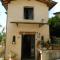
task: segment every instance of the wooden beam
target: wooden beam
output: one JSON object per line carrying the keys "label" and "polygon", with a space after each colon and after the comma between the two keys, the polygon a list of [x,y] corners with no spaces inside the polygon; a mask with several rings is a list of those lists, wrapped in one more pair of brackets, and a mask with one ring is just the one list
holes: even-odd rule
{"label": "wooden beam", "polygon": [[19,24],[38,24],[39,26],[39,28],[44,25],[49,23],[45,23],[33,22],[9,22],[17,25],[17,28]]}
{"label": "wooden beam", "polygon": [[36,22],[11,22],[9,23],[21,24],[48,24],[48,23]]}
{"label": "wooden beam", "polygon": [[35,35],[37,33],[33,31],[32,32],[20,31],[19,34],[26,35],[24,34],[29,35]]}

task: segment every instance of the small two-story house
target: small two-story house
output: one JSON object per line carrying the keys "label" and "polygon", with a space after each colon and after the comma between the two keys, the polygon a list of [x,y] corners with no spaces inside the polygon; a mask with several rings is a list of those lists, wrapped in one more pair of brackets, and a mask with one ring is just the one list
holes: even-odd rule
{"label": "small two-story house", "polygon": [[[41,49],[41,44],[40,44],[43,39],[45,43],[46,42],[48,41],[50,37],[49,36],[49,32],[48,17],[48,11],[57,3],[51,0],[2,0],[2,4],[3,4],[7,11],[7,32],[6,47],[6,58],[8,59],[12,51],[13,52],[17,55],[17,60],[23,60],[28,59],[26,60],[30,59],[33,60],[31,59],[36,60],[38,60],[38,56],[37,58],[38,55],[37,50],[39,44],[39,48]],[[39,60],[45,60],[44,59],[44,58],[40,58]]]}

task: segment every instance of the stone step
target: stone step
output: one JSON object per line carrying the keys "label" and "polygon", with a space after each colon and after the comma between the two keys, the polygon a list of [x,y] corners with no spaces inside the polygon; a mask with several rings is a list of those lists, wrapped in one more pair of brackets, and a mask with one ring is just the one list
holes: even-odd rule
{"label": "stone step", "polygon": [[34,59],[22,59],[25,60],[36,60]]}
{"label": "stone step", "polygon": [[21,59],[24,60],[36,60],[34,59]]}

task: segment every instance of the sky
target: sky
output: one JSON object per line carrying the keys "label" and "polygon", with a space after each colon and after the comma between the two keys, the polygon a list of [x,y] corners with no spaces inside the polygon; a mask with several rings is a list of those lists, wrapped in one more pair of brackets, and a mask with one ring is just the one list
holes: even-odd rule
{"label": "sky", "polygon": [[[7,15],[5,13],[6,11],[2,5],[0,1],[0,25],[2,25],[2,27],[6,27],[6,23]],[[53,13],[58,12],[60,12],[60,0],[52,0],[58,2],[56,6],[52,8],[49,12],[49,17],[50,19],[53,15],[54,17]],[[1,26],[0,28],[0,32],[2,30]]]}
{"label": "sky", "polygon": [[[2,5],[0,1],[0,25],[3,25],[1,26],[6,28],[6,21],[7,15],[5,14],[6,10],[5,9]],[[0,33],[2,29],[4,29],[0,27]]]}
{"label": "sky", "polygon": [[49,12],[49,17],[51,18],[53,15],[54,17],[53,13],[58,12],[60,12],[60,0],[52,0],[57,2],[57,3]]}

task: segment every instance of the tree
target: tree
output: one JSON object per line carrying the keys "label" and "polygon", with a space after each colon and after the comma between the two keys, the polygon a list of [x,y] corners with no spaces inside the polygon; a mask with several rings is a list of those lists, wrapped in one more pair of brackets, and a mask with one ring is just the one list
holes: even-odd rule
{"label": "tree", "polygon": [[[0,44],[3,40],[5,43],[6,37],[6,33],[4,32],[5,28],[3,27],[1,32],[0,33]],[[2,27],[1,24],[0,26]]]}
{"label": "tree", "polygon": [[[2,37],[1,32],[0,34],[0,43],[2,39]],[[0,25],[1,28],[3,26],[1,25]]]}
{"label": "tree", "polygon": [[48,22],[49,22],[50,30],[50,34],[54,36],[60,37],[60,18],[57,16],[50,18]]}
{"label": "tree", "polygon": [[48,22],[50,26],[51,25],[54,26],[60,25],[60,17],[56,16],[51,18],[50,18]]}
{"label": "tree", "polygon": [[60,37],[60,18],[57,16],[50,18],[48,22],[49,24],[50,31],[50,35],[52,43],[54,43],[54,37]]}

